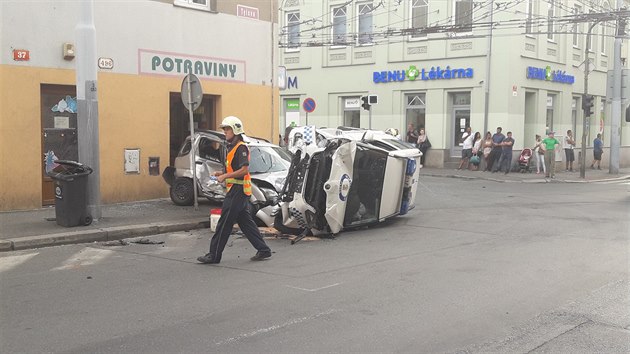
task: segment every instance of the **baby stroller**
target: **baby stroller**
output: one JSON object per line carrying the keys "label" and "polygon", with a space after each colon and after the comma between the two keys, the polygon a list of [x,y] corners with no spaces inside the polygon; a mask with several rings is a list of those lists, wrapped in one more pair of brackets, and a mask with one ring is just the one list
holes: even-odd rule
{"label": "baby stroller", "polygon": [[526,148],[524,149],[523,149],[520,155],[518,160],[519,172],[523,173],[524,172],[530,172],[530,161],[532,157],[532,149]]}

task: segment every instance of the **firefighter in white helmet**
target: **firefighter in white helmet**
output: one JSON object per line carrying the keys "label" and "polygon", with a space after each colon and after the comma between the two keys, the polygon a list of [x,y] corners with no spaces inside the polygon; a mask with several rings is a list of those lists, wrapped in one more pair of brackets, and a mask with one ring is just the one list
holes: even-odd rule
{"label": "firefighter in white helmet", "polygon": [[258,253],[250,259],[257,261],[271,257],[271,251],[265,242],[251,215],[251,178],[249,172],[249,165],[250,155],[247,146],[243,143],[242,134],[244,134],[243,124],[239,118],[232,116],[227,116],[220,126],[224,131],[228,146],[228,152],[225,164],[225,171],[214,173],[220,183],[226,181],[227,193],[223,202],[221,215],[216,227],[216,231],[211,240],[209,253],[196,259],[201,263],[210,264],[220,263],[223,251],[231,233],[234,224],[238,223],[241,230]]}

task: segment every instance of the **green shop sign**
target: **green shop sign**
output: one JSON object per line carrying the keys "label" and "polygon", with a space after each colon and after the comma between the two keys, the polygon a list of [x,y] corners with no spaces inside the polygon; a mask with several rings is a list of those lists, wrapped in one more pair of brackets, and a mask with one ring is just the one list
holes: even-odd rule
{"label": "green shop sign", "polygon": [[221,58],[203,57],[184,54],[161,52],[141,49],[138,51],[139,69],[139,74],[147,75],[166,76],[173,76],[182,77],[191,73],[197,76],[201,79],[236,82],[245,82],[246,62]]}
{"label": "green shop sign", "polygon": [[285,102],[286,106],[286,110],[292,110],[298,111],[300,108],[299,99],[286,99]]}

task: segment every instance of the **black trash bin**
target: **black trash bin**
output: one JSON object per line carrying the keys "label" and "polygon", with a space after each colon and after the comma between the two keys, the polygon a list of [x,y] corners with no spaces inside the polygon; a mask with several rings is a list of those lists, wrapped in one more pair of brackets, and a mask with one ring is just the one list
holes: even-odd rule
{"label": "black trash bin", "polygon": [[94,171],[91,168],[74,161],[60,160],[56,160],[58,166],[47,173],[55,182],[55,211],[57,224],[62,226],[69,227],[84,225],[90,225],[92,222],[92,218],[87,211],[87,183],[88,175]]}

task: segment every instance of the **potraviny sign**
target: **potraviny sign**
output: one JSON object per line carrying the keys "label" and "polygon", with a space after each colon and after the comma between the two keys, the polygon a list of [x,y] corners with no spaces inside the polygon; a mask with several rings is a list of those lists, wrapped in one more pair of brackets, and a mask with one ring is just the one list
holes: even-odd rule
{"label": "potraviny sign", "polygon": [[474,73],[473,68],[452,68],[449,66],[443,67],[439,66],[428,69],[423,68],[419,69],[413,65],[406,70],[385,71],[373,72],[373,79],[374,83],[379,83],[398,82],[407,80],[414,81],[417,79],[428,81],[429,80],[442,80],[459,79],[472,78]]}
{"label": "potraviny sign", "polygon": [[530,67],[527,67],[526,76],[529,79],[541,80],[562,83],[569,84],[573,84],[575,81],[575,77],[571,75],[567,75],[565,71],[557,70],[552,70],[550,66],[544,68]]}
{"label": "potraviny sign", "polygon": [[243,61],[221,58],[207,57],[175,53],[138,49],[138,68],[139,74],[148,75],[181,77],[192,73],[201,79],[236,82],[246,82],[246,63]]}

